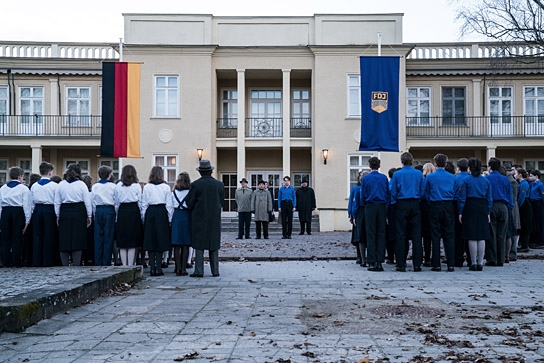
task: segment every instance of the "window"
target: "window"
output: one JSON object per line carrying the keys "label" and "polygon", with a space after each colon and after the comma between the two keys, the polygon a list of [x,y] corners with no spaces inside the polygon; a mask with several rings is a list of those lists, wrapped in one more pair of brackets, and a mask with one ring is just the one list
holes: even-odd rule
{"label": "window", "polygon": [[509,124],[512,122],[512,118],[513,92],[512,87],[489,87],[489,101],[490,123],[496,123]]}
{"label": "window", "polygon": [[407,109],[406,113],[407,117],[407,126],[431,126],[430,113],[431,89],[430,87],[409,87],[407,90]]}
{"label": "window", "polygon": [[22,133],[35,131],[32,125],[32,121],[36,127],[41,126],[43,113],[43,109],[44,87],[20,87],[20,114],[22,115],[21,120],[21,131]]}
{"label": "window", "polygon": [[348,75],[348,117],[361,117],[361,95],[360,75]]}
{"label": "window", "polygon": [[235,193],[238,186],[237,173],[222,173],[221,175],[222,181],[224,185],[224,193],[223,212],[232,212],[236,211]]}
{"label": "window", "polygon": [[[65,170],[67,169],[68,165],[73,164],[79,164],[81,171],[81,176],[87,175],[89,174],[90,166],[90,161],[87,159],[66,159],[65,158],[64,163]],[[61,172],[64,173],[64,171]]]}
{"label": "window", "polygon": [[66,104],[68,119],[68,126],[91,126],[90,111],[90,87],[66,87]]}
{"label": "window", "polygon": [[348,155],[348,173],[349,171],[348,180],[349,178],[348,195],[353,186],[357,185],[357,178],[360,171],[369,170],[370,172],[369,159],[373,156],[369,155]]}
{"label": "window", "polygon": [[223,128],[237,128],[237,119],[238,115],[237,110],[237,90],[222,90],[222,112],[221,119],[222,117],[221,126]]}
{"label": "window", "polygon": [[160,117],[179,117],[179,113],[178,100],[179,102],[178,90],[179,86],[178,81],[178,76],[155,76],[155,116]]}
{"label": "window", "polygon": [[309,173],[293,173],[292,176],[292,182],[293,180],[292,186],[295,188],[301,187],[302,181],[303,179],[307,179],[308,180],[308,184],[310,187],[311,178],[311,174]]}
{"label": "window", "polygon": [[28,186],[30,182],[30,175],[32,172],[32,163],[31,159],[18,159],[17,164],[24,172],[24,178],[26,182]]}
{"label": "window", "polygon": [[8,168],[8,160],[6,159],[0,159],[0,182],[4,184],[7,182]]}
{"label": "window", "polygon": [[528,86],[524,88],[524,98],[525,112],[524,114],[526,123],[544,123],[544,86]]}
{"label": "window", "polygon": [[281,90],[252,90],[250,94],[250,118],[248,127],[249,133],[249,137],[282,137],[282,94]]}
{"label": "window", "polygon": [[172,187],[174,187],[177,176],[177,161],[178,155],[154,155],[154,166],[161,166],[163,170],[164,174],[164,180]]}
{"label": "window", "polygon": [[[8,88],[4,86],[0,86],[0,124],[5,124],[6,122],[6,115],[8,115]],[[4,132],[3,127],[0,130],[0,132]]]}
{"label": "window", "polygon": [[442,90],[442,100],[443,126],[464,125],[466,124],[465,115],[465,88],[444,87]]}
{"label": "window", "polygon": [[99,165],[101,166],[105,165],[110,167],[111,169],[112,167],[112,172],[113,176],[116,181],[120,179],[119,160],[117,159],[100,159],[99,161]]}
{"label": "window", "polygon": [[[525,168],[528,172],[534,170],[539,170],[543,175],[544,173],[544,160],[526,160],[525,163]],[[544,176],[542,176],[540,181],[544,180]]]}

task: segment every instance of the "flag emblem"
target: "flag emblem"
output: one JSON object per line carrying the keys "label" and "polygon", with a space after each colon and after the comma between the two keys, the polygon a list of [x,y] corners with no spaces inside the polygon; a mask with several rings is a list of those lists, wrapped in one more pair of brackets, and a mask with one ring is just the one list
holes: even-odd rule
{"label": "flag emblem", "polygon": [[388,92],[372,92],[371,109],[374,111],[378,113],[382,113],[388,109]]}

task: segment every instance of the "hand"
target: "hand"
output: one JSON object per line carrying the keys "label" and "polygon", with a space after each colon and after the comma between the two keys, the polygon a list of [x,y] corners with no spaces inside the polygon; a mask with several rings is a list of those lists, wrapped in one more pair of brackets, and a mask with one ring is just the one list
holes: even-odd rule
{"label": "hand", "polygon": [[25,234],[26,231],[29,225],[30,224],[25,224],[25,226],[22,231],[22,234]]}
{"label": "hand", "polygon": [[458,218],[460,223],[462,224],[462,215],[459,215]]}
{"label": "hand", "polygon": [[89,217],[87,218],[86,227],[89,228],[92,222],[92,221],[91,217]]}
{"label": "hand", "polygon": [[293,207],[292,211],[295,212],[296,210],[297,209]]}
{"label": "hand", "polygon": [[57,218],[57,226],[59,226],[59,218]]}
{"label": "hand", "polygon": [[488,223],[490,223],[490,215],[488,215]]}
{"label": "hand", "polygon": [[356,221],[354,218],[352,221],[352,224],[356,227],[357,226]]}
{"label": "hand", "polygon": [[278,208],[278,211],[281,212],[281,208]]}

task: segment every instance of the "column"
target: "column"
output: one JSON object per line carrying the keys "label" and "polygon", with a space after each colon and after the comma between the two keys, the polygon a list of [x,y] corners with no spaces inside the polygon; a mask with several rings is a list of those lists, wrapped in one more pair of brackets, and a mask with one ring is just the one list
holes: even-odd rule
{"label": "column", "polygon": [[39,165],[41,164],[42,160],[42,146],[40,145],[31,145],[32,153],[32,173],[40,174],[39,171]]}
{"label": "column", "polygon": [[490,158],[495,157],[496,157],[496,146],[491,146],[493,147],[487,147],[486,152],[486,160],[482,160],[482,164],[487,164]]}
{"label": "column", "polygon": [[237,78],[238,108],[237,131],[237,176],[238,180],[246,176],[246,152],[245,148],[246,112],[245,101],[246,97],[245,92],[245,69],[237,69]]}
{"label": "column", "polygon": [[282,140],[283,156],[282,160],[283,164],[283,176],[290,175],[291,171],[290,168],[290,75],[291,69],[282,69],[283,76],[282,91],[282,115],[283,119],[282,128]]}
{"label": "column", "polygon": [[482,97],[481,92],[481,79],[474,79],[472,80],[473,84],[473,109],[474,107],[473,114],[475,116],[482,116],[482,112],[483,108],[481,102]]}

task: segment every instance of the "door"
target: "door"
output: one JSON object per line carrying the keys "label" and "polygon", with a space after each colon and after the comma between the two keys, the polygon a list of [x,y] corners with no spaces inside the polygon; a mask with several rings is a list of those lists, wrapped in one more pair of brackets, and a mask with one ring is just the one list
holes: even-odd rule
{"label": "door", "polygon": [[282,177],[281,173],[277,171],[253,171],[248,173],[249,179],[249,186],[254,190],[258,188],[258,184],[260,180],[268,181],[269,186],[269,190],[272,190],[274,195],[273,206],[274,210],[277,210],[277,199],[279,188],[281,187]]}
{"label": "door", "polygon": [[513,111],[512,107],[513,103],[513,87],[509,86],[503,87],[489,87],[489,136],[514,136],[513,117]]}
{"label": "door", "polygon": [[19,133],[21,135],[38,135],[43,134],[43,103],[44,91],[43,87],[20,87],[20,106]]}

